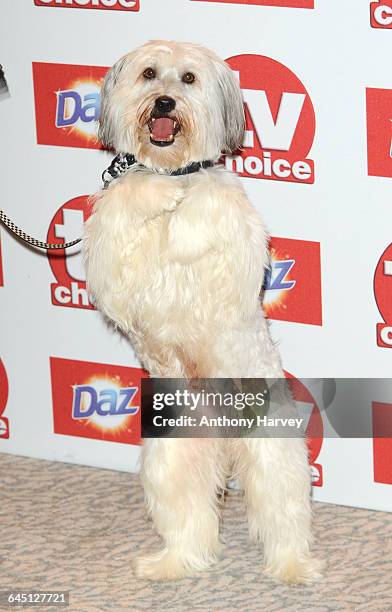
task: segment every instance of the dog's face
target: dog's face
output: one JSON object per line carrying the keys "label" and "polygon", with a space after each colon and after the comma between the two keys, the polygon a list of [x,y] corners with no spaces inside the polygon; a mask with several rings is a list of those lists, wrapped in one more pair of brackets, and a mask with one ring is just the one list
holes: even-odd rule
{"label": "dog's face", "polygon": [[197,45],[153,40],[120,59],[108,72],[103,85],[99,134],[101,141],[119,152],[134,154],[138,161],[152,168],[178,168],[191,162],[219,158],[222,152],[232,152],[241,145],[244,126],[244,110],[239,83],[229,66],[209,50]]}

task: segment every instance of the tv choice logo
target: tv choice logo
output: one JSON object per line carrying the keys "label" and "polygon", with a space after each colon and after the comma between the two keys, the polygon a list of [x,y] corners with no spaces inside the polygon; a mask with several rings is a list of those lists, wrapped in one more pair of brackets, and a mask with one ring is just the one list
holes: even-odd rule
{"label": "tv choice logo", "polygon": [[9,439],[9,423],[8,418],[2,415],[5,411],[8,399],[8,393],[9,391],[7,375],[4,365],[0,358],[0,439]]}
{"label": "tv choice logo", "polygon": [[[48,251],[48,256],[50,267],[57,282],[51,284],[51,300],[53,305],[60,306],[87,309],[94,309],[93,303],[89,297],[86,286],[86,279],[80,243],[66,250],[63,249]],[[47,235],[47,242],[52,243],[60,243],[70,241],[82,235],[84,224],[91,212],[88,195],[73,198],[61,206],[55,214],[51,222]]]}
{"label": "tv choice logo", "polygon": [[374,481],[379,483],[388,484],[392,484],[392,404],[380,402],[372,402],[373,448]]}
{"label": "tv choice logo", "polygon": [[392,242],[385,250],[381,256],[376,267],[374,278],[374,293],[377,306],[383,320],[383,322],[377,324],[377,345],[386,348],[392,348]]}
{"label": "tv choice logo", "polygon": [[303,183],[314,183],[314,163],[308,156],[314,140],[316,120],[313,106],[309,94],[297,76],[284,65],[268,57],[256,55],[239,55],[227,59],[228,63],[238,76],[245,104],[246,128],[242,150],[233,156],[226,156],[225,161],[226,167],[244,177]]}
{"label": "tv choice logo", "polygon": [[370,3],[370,23],[373,28],[392,29],[392,0],[378,0]]}
{"label": "tv choice logo", "polygon": [[384,89],[366,88],[366,95],[367,119],[367,141],[368,163],[368,174],[372,176],[388,177],[392,177],[392,89]]}
{"label": "tv choice logo", "polygon": [[33,62],[33,73],[37,139],[37,144],[74,147],[102,149],[97,137],[97,123],[100,111],[100,92],[103,79],[108,69],[105,67]]}
{"label": "tv choice logo", "polygon": [[140,368],[134,368],[51,357],[50,362],[54,423],[54,432],[58,434],[131,444],[139,444],[141,432],[140,411],[140,398],[141,379],[148,375]]}
{"label": "tv choice logo", "polygon": [[319,407],[314,397],[304,383],[289,372],[285,371],[285,375],[288,380],[291,393],[301,418],[307,419],[305,432],[309,453],[309,461],[311,468],[313,486],[323,486],[323,472],[322,465],[317,462],[323,444],[324,430],[323,421]]}
{"label": "tv choice logo", "polygon": [[38,6],[72,8],[99,9],[103,9],[127,11],[139,11],[140,7],[139,0],[34,0],[34,4]]}
{"label": "tv choice logo", "polygon": [[301,8],[314,9],[314,0],[195,0],[198,1],[202,1],[217,2],[239,4],[257,5],[277,7],[290,8]]}
{"label": "tv choice logo", "polygon": [[317,325],[322,325],[322,300],[321,277],[320,243],[316,242],[276,237],[272,237],[270,243],[270,259],[271,269],[266,273],[264,284],[263,308],[268,318],[278,320]]}

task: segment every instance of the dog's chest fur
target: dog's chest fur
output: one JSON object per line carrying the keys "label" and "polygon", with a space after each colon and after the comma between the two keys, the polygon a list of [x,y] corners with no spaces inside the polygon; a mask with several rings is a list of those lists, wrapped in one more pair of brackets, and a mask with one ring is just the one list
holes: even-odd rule
{"label": "dog's chest fur", "polygon": [[138,338],[152,335],[161,344],[165,342],[190,343],[194,337],[206,334],[220,326],[226,325],[258,307],[257,294],[262,282],[265,253],[265,233],[259,218],[247,200],[238,182],[231,176],[219,169],[183,177],[174,177],[130,172],[106,191],[99,195],[92,215],[86,226],[86,258],[88,285],[100,309],[125,331]]}

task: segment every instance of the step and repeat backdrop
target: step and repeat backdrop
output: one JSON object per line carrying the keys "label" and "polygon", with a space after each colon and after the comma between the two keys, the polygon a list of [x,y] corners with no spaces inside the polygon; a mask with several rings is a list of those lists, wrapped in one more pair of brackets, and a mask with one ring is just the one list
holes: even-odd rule
{"label": "step and repeat backdrop", "polygon": [[[176,39],[201,43],[215,50],[237,72],[243,93],[247,124],[242,153],[223,160],[227,168],[237,174],[270,230],[272,270],[267,279],[264,306],[270,319],[272,336],[279,345],[287,374],[296,378],[389,378],[392,373],[392,81],[390,66],[392,43],[392,0],[169,0],[7,0],[0,7],[0,57],[11,94],[0,98],[1,165],[0,206],[28,233],[55,243],[79,238],[88,214],[87,197],[101,187],[101,175],[112,159],[112,153],[102,150],[95,135],[100,109],[100,87],[106,71],[119,57],[149,39]],[[0,347],[0,452],[123,470],[137,470],[140,447],[140,380],[145,375],[126,339],[107,325],[90,301],[79,247],[52,253],[32,251],[1,228],[0,251],[1,342]],[[317,395],[303,382],[297,385],[297,399],[319,422],[317,437],[310,444],[315,498],[324,501],[392,511],[392,438],[327,438]],[[374,392],[358,397],[358,411],[377,432],[381,421],[392,437],[392,396],[373,384]]]}

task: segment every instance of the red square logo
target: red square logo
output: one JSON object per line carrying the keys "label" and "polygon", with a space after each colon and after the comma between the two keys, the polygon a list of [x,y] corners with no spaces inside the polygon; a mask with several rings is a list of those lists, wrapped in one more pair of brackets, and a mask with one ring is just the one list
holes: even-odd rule
{"label": "red square logo", "polygon": [[392,29],[392,0],[378,0],[370,3],[370,20],[372,28]]}
{"label": "red square logo", "polygon": [[37,140],[37,144],[100,149],[102,148],[97,138],[97,122],[100,111],[100,92],[102,81],[108,69],[104,67],[73,65],[69,64],[38,63],[33,62],[33,71]]}
{"label": "red square logo", "polygon": [[392,177],[392,90],[382,89],[367,88],[366,92],[367,112],[367,141],[368,163],[368,174],[372,176],[388,177]]}
{"label": "red square logo", "polygon": [[141,369],[50,357],[54,424],[54,432],[60,434],[130,444],[139,444],[141,432],[140,407],[140,394],[141,378],[148,375]]}
{"label": "red square logo", "polygon": [[320,243],[316,242],[273,237],[270,243],[271,269],[267,274],[264,285],[265,290],[263,302],[263,306],[267,316],[272,319],[317,325],[322,325],[321,263],[320,258]]}

